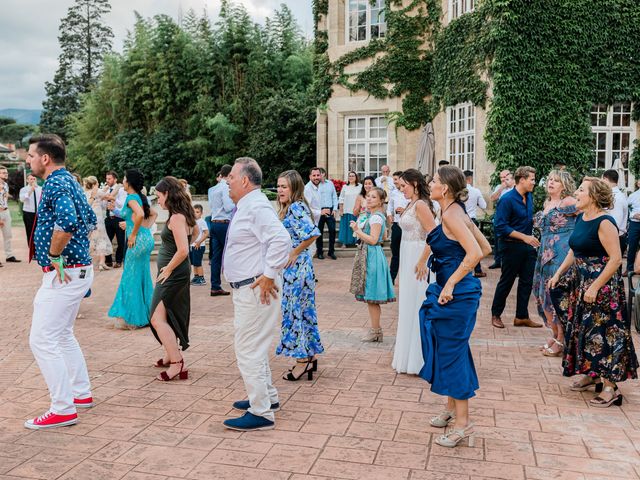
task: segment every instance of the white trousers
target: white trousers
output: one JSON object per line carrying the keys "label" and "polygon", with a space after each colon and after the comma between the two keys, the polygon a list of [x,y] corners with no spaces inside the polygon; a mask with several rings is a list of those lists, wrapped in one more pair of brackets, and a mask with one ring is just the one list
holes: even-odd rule
{"label": "white trousers", "polygon": [[42,284],[35,297],[32,323],[29,340],[31,349],[48,387],[51,399],[50,411],[62,415],[76,413],[76,408],[73,402],[74,398],[86,398],[91,396],[89,375],[84,357],[73,330],[76,317],[82,300],[92,284],[94,274],[92,266],[65,270],[65,275],[71,278],[70,283],[61,283],[57,280],[55,271],[44,273]]}
{"label": "white trousers", "polygon": [[4,248],[5,257],[8,258],[14,256],[12,249],[12,228],[10,211],[8,209],[0,212],[0,219],[5,223],[0,229],[2,233],[3,238]]}
{"label": "white trousers", "polygon": [[249,412],[253,414],[274,421],[274,415],[270,408],[272,403],[278,403],[277,389],[273,386],[269,360],[273,331],[277,321],[281,318],[281,298],[282,288],[280,279],[275,279],[279,290],[278,299],[271,298],[270,305],[263,305],[260,301],[260,288],[251,289],[249,285],[233,290],[234,316],[235,339],[234,340],[237,363],[245,385],[250,405]]}

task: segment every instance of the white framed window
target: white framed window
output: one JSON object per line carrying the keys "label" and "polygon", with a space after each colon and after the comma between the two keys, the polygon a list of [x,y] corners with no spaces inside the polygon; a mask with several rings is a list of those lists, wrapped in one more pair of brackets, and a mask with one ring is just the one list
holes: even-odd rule
{"label": "white framed window", "polygon": [[464,103],[451,107],[447,107],[447,146],[446,150],[447,159],[451,164],[456,166],[463,170],[469,170],[474,171],[475,165],[475,106],[471,103]]}
{"label": "white framed window", "polygon": [[361,180],[368,175],[379,176],[382,165],[388,164],[388,126],[387,119],[383,116],[360,116],[345,118],[345,175],[352,170],[358,174]]}
{"label": "white framed window", "polygon": [[386,36],[385,4],[385,0],[376,0],[372,2],[371,0],[346,0],[346,16],[347,20],[346,37],[346,42],[351,42],[368,41],[375,38],[382,38]]}
{"label": "white framed window", "polygon": [[593,136],[594,170],[604,170],[614,168],[624,175],[624,182],[628,189],[633,189],[634,177],[629,171],[629,160],[631,155],[636,134],[636,124],[631,119],[632,105],[629,101],[611,105],[597,104],[593,105],[591,111],[591,124]]}
{"label": "white framed window", "polygon": [[449,0],[449,20],[452,20],[466,13],[473,11],[475,7],[476,0]]}

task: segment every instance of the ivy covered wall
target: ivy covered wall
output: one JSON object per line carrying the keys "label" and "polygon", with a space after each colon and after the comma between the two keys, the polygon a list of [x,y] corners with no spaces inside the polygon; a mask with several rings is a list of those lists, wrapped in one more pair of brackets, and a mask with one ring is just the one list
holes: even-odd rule
{"label": "ivy covered wall", "polygon": [[[364,92],[376,98],[402,97],[402,110],[389,115],[398,127],[414,130],[431,120],[446,107],[468,101],[489,110],[485,136],[488,159],[496,166],[496,170],[530,163],[546,173],[557,160],[563,160],[575,172],[583,174],[593,167],[592,144],[589,111],[593,103],[635,102],[634,119],[640,120],[640,1],[629,0],[480,0],[474,12],[463,15],[444,26],[440,0],[389,0],[386,6],[387,36],[352,51],[331,63],[327,54],[328,38],[325,31],[318,30],[316,37],[316,98],[318,105],[325,105],[332,93],[332,85],[339,84],[354,92]],[[317,21],[328,13],[328,0],[314,0]],[[369,59],[369,66],[357,73],[346,74],[348,65]],[[640,172],[640,154],[637,149],[631,167],[636,175]]]}

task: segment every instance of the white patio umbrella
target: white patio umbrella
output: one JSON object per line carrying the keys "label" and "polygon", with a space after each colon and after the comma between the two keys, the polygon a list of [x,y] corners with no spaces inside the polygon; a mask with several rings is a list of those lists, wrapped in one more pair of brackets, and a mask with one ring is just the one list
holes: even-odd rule
{"label": "white patio umbrella", "polygon": [[430,121],[422,128],[416,156],[416,165],[418,170],[425,174],[434,175],[435,169],[435,137],[432,123]]}
{"label": "white patio umbrella", "polygon": [[617,171],[619,175],[618,183],[617,186],[623,191],[627,190],[628,186],[626,181],[625,170],[623,165],[621,161],[619,156],[614,162],[611,168],[612,169]]}

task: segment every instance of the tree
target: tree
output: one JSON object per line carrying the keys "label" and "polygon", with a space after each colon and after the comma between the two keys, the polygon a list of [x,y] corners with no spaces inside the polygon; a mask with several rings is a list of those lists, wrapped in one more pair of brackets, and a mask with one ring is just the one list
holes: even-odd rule
{"label": "tree", "polygon": [[97,80],[105,57],[111,50],[112,29],[102,22],[102,17],[110,11],[111,7],[108,0],[76,0],[74,5],[70,7],[66,16],[61,20],[60,33],[58,39],[62,51],[59,57],[59,65],[52,82],[45,83],[46,99],[43,103],[43,111],[40,124],[43,131],[60,134],[65,140],[69,134],[67,120],[69,115],[78,111],[80,104],[80,95],[88,93]]}

